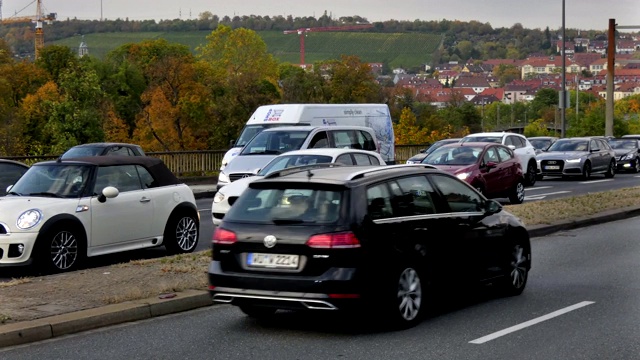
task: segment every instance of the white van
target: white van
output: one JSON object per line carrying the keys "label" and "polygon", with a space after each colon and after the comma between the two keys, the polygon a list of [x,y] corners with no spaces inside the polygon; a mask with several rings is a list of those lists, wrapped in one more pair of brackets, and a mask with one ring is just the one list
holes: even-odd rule
{"label": "white van", "polygon": [[247,122],[238,139],[232,144],[232,148],[224,155],[220,170],[224,169],[229,163],[254,136],[265,129],[280,126],[323,126],[330,125],[363,126],[372,128],[376,136],[381,155],[387,164],[395,164],[394,136],[392,122],[389,109],[386,104],[278,104],[276,105],[267,105],[258,107]]}

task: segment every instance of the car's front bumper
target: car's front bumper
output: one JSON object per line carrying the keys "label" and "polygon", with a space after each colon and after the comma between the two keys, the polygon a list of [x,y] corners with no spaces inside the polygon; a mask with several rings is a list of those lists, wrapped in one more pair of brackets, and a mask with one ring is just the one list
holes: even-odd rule
{"label": "car's front bumper", "polygon": [[[15,233],[4,234],[0,235],[0,267],[11,266],[18,266],[29,265],[31,262],[31,256],[38,233],[32,232],[21,232]],[[24,245],[24,249],[20,255],[15,252],[19,244]]]}
{"label": "car's front bumper", "polygon": [[620,171],[635,171],[636,167],[636,160],[634,159],[632,160],[618,160],[616,164],[617,166],[617,170]]}
{"label": "car's front bumper", "polygon": [[[578,176],[582,175],[583,167],[583,162],[568,162],[561,160],[550,160],[556,162],[553,164],[549,164],[544,160],[539,162],[537,172],[538,175],[549,176]],[[556,166],[559,168],[553,170],[550,166]]]}

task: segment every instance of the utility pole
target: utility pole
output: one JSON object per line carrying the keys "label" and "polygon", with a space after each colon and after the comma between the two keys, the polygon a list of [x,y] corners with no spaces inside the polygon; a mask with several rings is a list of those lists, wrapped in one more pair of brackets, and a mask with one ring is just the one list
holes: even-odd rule
{"label": "utility pole", "polygon": [[576,93],[576,120],[579,120],[579,79],[577,74],[575,75]]}
{"label": "utility pole", "polygon": [[607,56],[606,90],[606,100],[605,136],[613,136],[614,105],[614,80],[615,58],[616,45],[615,40],[615,30],[616,26],[615,19],[609,19],[608,39]]}
{"label": "utility pole", "polygon": [[565,0],[562,0],[562,45],[561,49],[562,61],[562,89],[560,95],[559,104],[561,127],[561,138],[564,138],[566,135],[565,111],[566,103],[565,105],[566,97],[566,48],[565,50],[566,42],[565,15]]}

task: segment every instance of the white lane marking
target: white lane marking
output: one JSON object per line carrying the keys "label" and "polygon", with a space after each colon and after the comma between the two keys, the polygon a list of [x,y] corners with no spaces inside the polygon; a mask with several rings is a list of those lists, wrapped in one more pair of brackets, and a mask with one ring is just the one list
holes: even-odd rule
{"label": "white lane marking", "polygon": [[198,212],[210,212],[211,210],[211,208],[207,208],[209,209],[198,209]]}
{"label": "white lane marking", "polygon": [[534,187],[526,188],[526,191],[540,190],[545,189],[552,188],[552,186],[543,186],[539,187]]}
{"label": "white lane marking", "polygon": [[531,196],[525,196],[524,200],[538,200],[543,199],[547,196],[553,195],[566,193],[570,193],[572,191],[557,191],[559,192],[546,193],[542,194],[538,194]]}
{"label": "white lane marking", "polygon": [[603,179],[601,180],[595,180],[580,182],[580,184],[591,184],[595,183],[606,182],[613,181],[613,179]]}
{"label": "white lane marking", "polygon": [[488,335],[471,341],[468,343],[478,344],[482,344],[495,339],[526,328],[542,322],[559,316],[578,309],[596,303],[592,301],[584,301],[574,305],[558,310],[548,314],[525,322],[511,327]]}

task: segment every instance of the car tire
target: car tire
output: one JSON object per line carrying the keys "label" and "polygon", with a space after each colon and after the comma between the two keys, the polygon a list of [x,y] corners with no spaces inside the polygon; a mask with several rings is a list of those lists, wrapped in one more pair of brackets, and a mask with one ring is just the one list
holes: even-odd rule
{"label": "car tire", "polygon": [[263,307],[252,305],[240,305],[239,308],[243,313],[249,317],[257,319],[263,319],[271,317],[276,313],[277,309],[269,307]]}
{"label": "car tire", "polygon": [[537,178],[537,166],[535,162],[531,161],[530,161],[527,167],[527,171],[524,176],[525,178],[525,185],[528,186],[534,186],[536,182]]}
{"label": "car tire", "polygon": [[591,176],[591,165],[589,161],[585,162],[585,163],[583,167],[582,176],[582,177],[584,180],[588,180]]}
{"label": "car tire", "polygon": [[512,204],[521,204],[524,202],[525,194],[525,189],[524,185],[522,181],[518,181],[513,187],[509,194],[509,199]]}
{"label": "car tire", "polygon": [[615,175],[615,162],[612,160],[610,163],[608,168],[605,174],[604,173],[605,178],[613,178]]}
{"label": "car tire", "polygon": [[528,272],[530,267],[531,255],[531,250],[529,245],[526,241],[520,240],[516,240],[511,247],[509,262],[506,271],[505,276],[500,285],[500,291],[506,296],[513,296],[520,295],[525,289],[528,277]]}
{"label": "car tire", "polygon": [[199,223],[197,217],[191,214],[183,212],[172,216],[169,220],[166,227],[164,237],[164,244],[168,253],[172,254],[176,254],[193,252],[198,244],[199,232]]}
{"label": "car tire", "polygon": [[58,225],[47,231],[43,237],[39,239],[36,245],[36,266],[42,271],[46,273],[57,273],[77,270],[86,256],[86,242],[80,231],[76,227],[64,225]]}
{"label": "car tire", "polygon": [[635,158],[635,165],[633,169],[632,170],[633,173],[637,173],[640,172],[640,158]]}
{"label": "car tire", "polygon": [[408,328],[417,324],[422,318],[425,312],[426,302],[423,295],[426,288],[421,277],[421,272],[413,265],[399,266],[394,273],[392,285],[389,289],[389,295],[385,304],[386,315],[389,319],[392,326],[398,328]]}

